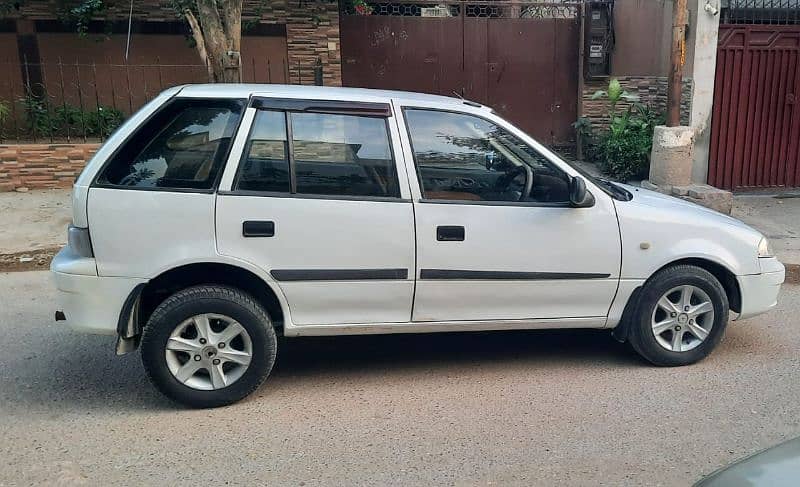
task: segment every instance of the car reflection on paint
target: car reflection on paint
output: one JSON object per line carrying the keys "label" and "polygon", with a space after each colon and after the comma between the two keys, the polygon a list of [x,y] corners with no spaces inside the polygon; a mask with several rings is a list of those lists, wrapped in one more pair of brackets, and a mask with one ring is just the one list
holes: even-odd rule
{"label": "car reflection on paint", "polygon": [[796,438],[757,453],[738,461],[715,472],[696,483],[694,487],[714,487],[767,486],[771,487],[794,486],[800,485],[800,438]]}

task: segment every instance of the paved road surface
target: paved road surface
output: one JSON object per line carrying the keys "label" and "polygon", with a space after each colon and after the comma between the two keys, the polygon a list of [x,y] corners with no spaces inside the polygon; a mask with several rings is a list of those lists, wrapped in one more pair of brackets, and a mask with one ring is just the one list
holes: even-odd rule
{"label": "paved road surface", "polygon": [[271,379],[248,401],[221,410],[183,411],[160,397],[148,384],[137,355],[115,358],[110,338],[72,334],[52,321],[52,293],[46,272],[0,274],[0,485],[57,483],[173,485],[193,481],[194,485],[262,484],[277,485],[685,485],[733,460],[800,434],[800,320],[800,286],[785,287],[780,308],[763,317],[732,325],[720,349],[706,361],[688,368],[660,369],[649,367],[602,331],[490,333],[309,339],[287,339],[280,343],[278,366]]}

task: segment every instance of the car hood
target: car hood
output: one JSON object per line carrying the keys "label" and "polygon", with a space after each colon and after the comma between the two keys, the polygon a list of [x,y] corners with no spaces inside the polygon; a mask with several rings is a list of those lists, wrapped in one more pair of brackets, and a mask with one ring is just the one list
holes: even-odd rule
{"label": "car hood", "polygon": [[758,233],[756,230],[739,220],[730,216],[682,199],[657,192],[634,186],[625,184],[619,184],[633,195],[633,200],[630,202],[635,204],[669,211],[670,210],[686,215],[693,214],[700,218],[706,220],[710,223],[715,222],[722,225],[732,225],[747,230]]}

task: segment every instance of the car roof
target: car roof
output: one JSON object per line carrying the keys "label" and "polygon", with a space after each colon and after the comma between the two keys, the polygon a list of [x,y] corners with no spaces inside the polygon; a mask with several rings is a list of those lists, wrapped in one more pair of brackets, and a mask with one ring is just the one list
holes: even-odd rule
{"label": "car roof", "polygon": [[306,96],[314,98],[347,99],[394,99],[403,104],[412,104],[416,102],[432,102],[457,105],[463,105],[465,100],[459,98],[405,91],[385,90],[361,88],[297,85],[269,84],[235,84],[221,83],[219,84],[195,84],[183,86],[177,96],[184,97],[199,97],[248,98],[252,95],[298,98]]}

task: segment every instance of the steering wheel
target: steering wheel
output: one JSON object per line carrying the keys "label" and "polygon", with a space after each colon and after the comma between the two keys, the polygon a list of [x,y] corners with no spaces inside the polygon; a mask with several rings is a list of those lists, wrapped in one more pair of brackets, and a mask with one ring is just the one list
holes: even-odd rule
{"label": "steering wheel", "polygon": [[527,166],[515,166],[506,172],[496,180],[495,187],[496,191],[507,191],[510,185],[515,179],[521,175],[526,178],[525,179],[524,187],[519,196],[518,201],[525,201],[529,198],[532,191],[533,181],[533,172],[531,168]]}

